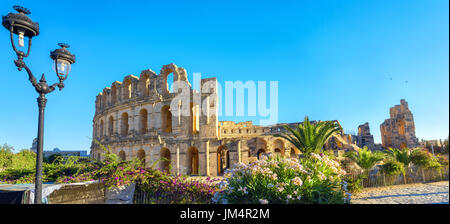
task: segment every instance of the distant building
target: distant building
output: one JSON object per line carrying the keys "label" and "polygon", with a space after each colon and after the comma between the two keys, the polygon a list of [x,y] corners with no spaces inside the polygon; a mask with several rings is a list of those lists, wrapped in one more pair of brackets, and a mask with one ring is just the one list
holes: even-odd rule
{"label": "distant building", "polygon": [[355,144],[359,147],[362,148],[366,146],[367,146],[368,149],[373,150],[382,150],[382,148],[381,144],[377,144],[374,142],[374,138],[370,131],[369,123],[367,122],[363,124],[358,126],[358,134],[356,135],[352,135],[352,139],[353,139]]}
{"label": "distant building", "polygon": [[32,145],[31,150],[32,151],[36,153],[37,151],[37,138],[34,138],[33,141]]}
{"label": "distant building", "polygon": [[440,147],[444,146],[444,144],[442,140],[424,140],[422,139],[419,143],[420,146],[423,147],[431,147],[432,144],[435,147]]}
{"label": "distant building", "polygon": [[369,123],[367,122],[363,124],[358,126],[358,135],[352,137],[356,140],[357,147],[363,148],[365,146],[369,147],[368,148],[373,150],[375,147],[374,139],[372,134],[370,132]]}
{"label": "distant building", "polygon": [[46,158],[53,155],[57,154],[63,156],[76,156],[87,157],[88,155],[86,150],[74,151],[63,151],[58,148],[54,148],[53,151],[45,151],[43,152],[44,156],[44,158]]}

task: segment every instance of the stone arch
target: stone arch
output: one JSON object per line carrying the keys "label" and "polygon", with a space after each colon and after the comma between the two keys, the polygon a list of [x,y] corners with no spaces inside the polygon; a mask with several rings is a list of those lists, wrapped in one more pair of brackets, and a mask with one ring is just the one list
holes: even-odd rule
{"label": "stone arch", "polygon": [[150,79],[149,74],[148,74],[144,73],[146,74],[141,74],[141,76],[139,80],[140,91],[141,95],[145,96],[149,96],[150,94]]}
{"label": "stone arch", "polygon": [[94,136],[94,138],[98,138],[98,128],[97,127],[98,125],[95,121],[94,124],[93,130]]}
{"label": "stone arch", "polygon": [[268,146],[267,141],[263,138],[257,138],[256,141],[256,156],[258,160],[262,158],[261,157],[262,155],[267,153],[268,151]]}
{"label": "stone arch", "polygon": [[[162,79],[161,81],[163,82],[162,84],[163,90],[167,92],[171,92],[170,89],[171,84],[174,84],[172,83],[178,80],[178,79],[176,71],[177,71],[177,67],[175,64],[171,63],[172,64],[164,65],[162,68],[160,72],[160,75]],[[171,74],[173,75],[173,78],[170,78]]]}
{"label": "stone arch", "polygon": [[172,115],[171,110],[169,105],[166,105],[162,107],[161,112],[161,128],[163,133],[172,133]]}
{"label": "stone arch", "polygon": [[142,163],[145,168],[146,160],[146,154],[144,150],[143,149],[139,149],[137,152],[137,155],[138,161],[139,159]]}
{"label": "stone arch", "polygon": [[188,149],[187,164],[187,174],[194,175],[198,175],[199,173],[199,153],[197,148],[195,147],[191,147]]}
{"label": "stone arch", "polygon": [[297,158],[300,153],[301,152],[297,149],[292,147],[290,149],[290,157],[293,158]]}
{"label": "stone arch", "polygon": [[261,157],[265,154],[266,154],[266,150],[261,148],[261,150],[260,148],[257,152],[257,158],[258,160],[262,158]]}
{"label": "stone arch", "polygon": [[222,145],[223,146],[219,146],[217,152],[217,173],[218,175],[222,175],[224,174],[224,170],[230,167],[229,151],[227,147]]}
{"label": "stone arch", "polygon": [[121,134],[122,136],[126,136],[128,135],[129,125],[129,121],[128,123],[129,118],[128,113],[124,112],[123,114],[122,112],[121,119]]}
{"label": "stone arch", "polygon": [[276,139],[275,141],[274,139],[273,146],[274,150],[273,151],[274,153],[280,156],[284,156],[285,152],[284,142],[280,139]]}
{"label": "stone arch", "polygon": [[102,95],[101,97],[102,107],[103,109],[107,107],[107,95],[106,90],[104,90]]}
{"label": "stone arch", "polygon": [[124,150],[121,150],[118,155],[121,160],[125,161],[126,159],[126,154]]}
{"label": "stone arch", "polygon": [[160,151],[160,160],[161,158],[160,165],[160,169],[165,172],[170,173],[171,155],[170,150],[168,148],[163,147]]}
{"label": "stone arch", "polygon": [[147,132],[148,128],[148,113],[147,109],[144,108],[140,110],[139,115],[140,119],[139,125],[140,123],[139,130],[140,134],[145,134]]}
{"label": "stone arch", "polygon": [[108,120],[108,135],[111,136],[113,135],[114,131],[114,120],[113,116],[110,116]]}
{"label": "stone arch", "polygon": [[129,99],[132,97],[132,84],[131,80],[127,79],[123,82],[123,95],[122,97],[124,100]]}
{"label": "stone arch", "polygon": [[118,100],[118,95],[117,86],[113,84],[113,86],[111,88],[111,96],[110,94],[111,105],[115,105]]}
{"label": "stone arch", "polygon": [[99,136],[100,138],[104,136],[104,122],[102,119],[100,122],[100,135]]}

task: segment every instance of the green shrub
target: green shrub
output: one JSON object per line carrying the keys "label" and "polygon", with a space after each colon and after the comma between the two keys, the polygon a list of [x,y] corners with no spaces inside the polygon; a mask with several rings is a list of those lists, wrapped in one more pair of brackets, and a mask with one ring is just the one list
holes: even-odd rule
{"label": "green shrub", "polygon": [[359,175],[356,177],[349,175],[344,177],[344,180],[347,184],[347,190],[352,193],[356,193],[361,192],[363,188],[362,181],[362,180],[366,178],[367,176],[363,174],[364,175]]}
{"label": "green shrub", "polygon": [[4,146],[0,146],[0,170],[11,166],[12,162],[13,155],[14,155],[10,148],[5,144]]}
{"label": "green shrub", "polygon": [[394,160],[388,160],[388,161],[384,163],[381,167],[381,172],[387,175],[394,175],[402,173],[405,173],[404,164],[398,161]]}
{"label": "green shrub", "polygon": [[417,150],[419,151],[415,151],[411,156],[411,159],[412,163],[420,167],[425,168],[439,168],[442,166],[441,165],[438,161],[438,159],[429,152],[425,150]]}
{"label": "green shrub", "polygon": [[442,155],[438,155],[437,158],[438,163],[442,165],[440,166],[447,167],[448,169],[449,165],[449,161],[446,157]]}
{"label": "green shrub", "polygon": [[24,150],[22,150],[18,153],[14,154],[13,158],[12,159],[12,163],[10,167],[8,168],[13,169],[35,169],[36,165],[36,153],[30,150],[26,149]]}

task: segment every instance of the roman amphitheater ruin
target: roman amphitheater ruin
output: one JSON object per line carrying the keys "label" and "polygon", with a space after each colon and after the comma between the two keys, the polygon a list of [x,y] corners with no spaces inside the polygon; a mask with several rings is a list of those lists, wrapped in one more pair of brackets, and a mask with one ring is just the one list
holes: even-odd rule
{"label": "roman amphitheater ruin", "polygon": [[[300,153],[291,143],[273,135],[284,131],[283,125],[289,125],[293,127],[299,123],[279,124],[268,126],[253,125],[252,121],[237,123],[229,121],[219,121],[217,116],[218,106],[217,82],[216,78],[208,78],[200,80],[201,92],[192,89],[187,77],[186,70],[173,64],[169,64],[162,67],[159,76],[151,70],[142,71],[139,78],[132,75],[125,76],[123,82],[115,81],[110,87],[106,87],[96,98],[93,125],[93,138],[124,160],[139,158],[147,167],[155,163],[157,167],[173,174],[213,176],[222,175],[226,169],[239,162],[248,163],[257,160],[262,154],[275,153],[284,156],[298,157]],[[190,91],[190,116],[181,115],[181,103],[173,104],[179,92],[169,92],[168,81],[169,74],[173,74],[173,81],[184,81],[188,84]],[[358,147],[352,143],[351,135],[342,133],[332,137],[324,147],[339,154],[346,150]],[[102,160],[105,151],[93,140],[91,147],[91,157]],[[206,107],[207,113],[200,113],[200,106]],[[196,102],[196,98],[201,100]]]}

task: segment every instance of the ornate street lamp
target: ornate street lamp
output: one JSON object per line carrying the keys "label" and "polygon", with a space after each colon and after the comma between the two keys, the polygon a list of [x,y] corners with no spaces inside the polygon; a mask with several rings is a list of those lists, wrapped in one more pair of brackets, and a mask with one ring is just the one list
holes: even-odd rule
{"label": "ornate street lamp", "polygon": [[[10,33],[11,44],[18,58],[14,62],[20,72],[23,68],[28,72],[29,80],[39,95],[37,99],[39,108],[38,138],[37,147],[36,169],[35,192],[35,204],[42,204],[42,172],[43,150],[44,118],[44,112],[47,100],[44,95],[54,91],[57,86],[61,91],[64,87],[63,81],[66,79],[71,68],[71,64],[75,63],[75,55],[73,55],[66,49],[70,46],[66,44],[58,44],[61,48],[51,51],[50,57],[54,60],[53,69],[59,79],[59,82],[49,86],[45,80],[45,76],[43,73],[39,82],[37,82],[30,69],[26,65],[23,59],[29,56],[32,41],[32,37],[39,35],[39,24],[34,22],[26,15],[31,13],[28,9],[18,6],[12,7],[19,13],[10,13],[6,16],[2,16],[2,24]],[[25,47],[24,38],[28,36],[28,48],[26,54],[15,46],[14,39],[14,34],[18,36],[18,47]]]}

